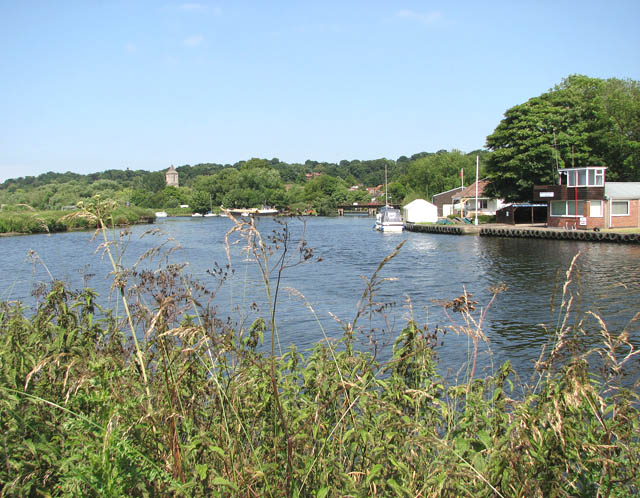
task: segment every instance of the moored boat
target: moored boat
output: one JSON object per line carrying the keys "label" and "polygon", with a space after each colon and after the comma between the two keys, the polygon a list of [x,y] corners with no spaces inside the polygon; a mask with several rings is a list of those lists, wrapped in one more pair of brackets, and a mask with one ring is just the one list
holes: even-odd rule
{"label": "moored boat", "polygon": [[402,214],[400,210],[388,204],[387,183],[387,167],[385,162],[385,205],[381,207],[376,215],[376,224],[375,226],[376,230],[384,232],[402,232],[404,229],[404,224],[402,218]]}
{"label": "moored boat", "polygon": [[383,232],[402,232],[404,229],[404,224],[402,220],[402,216],[400,210],[388,205],[386,205],[380,208],[376,216],[376,229]]}

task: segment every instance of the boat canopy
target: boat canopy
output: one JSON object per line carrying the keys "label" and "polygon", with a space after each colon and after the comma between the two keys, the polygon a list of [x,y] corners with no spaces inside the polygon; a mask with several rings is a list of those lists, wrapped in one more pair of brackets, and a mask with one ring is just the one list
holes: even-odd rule
{"label": "boat canopy", "polygon": [[400,210],[389,206],[385,206],[379,209],[379,213],[381,216],[381,220],[383,223],[388,222],[402,222],[402,218]]}

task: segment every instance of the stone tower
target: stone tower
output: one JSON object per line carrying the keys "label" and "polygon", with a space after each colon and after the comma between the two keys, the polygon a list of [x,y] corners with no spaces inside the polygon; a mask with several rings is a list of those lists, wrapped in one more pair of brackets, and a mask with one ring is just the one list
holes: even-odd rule
{"label": "stone tower", "polygon": [[167,186],[171,186],[178,187],[179,185],[178,177],[178,173],[172,164],[169,169],[167,171],[165,176],[166,180],[166,184]]}

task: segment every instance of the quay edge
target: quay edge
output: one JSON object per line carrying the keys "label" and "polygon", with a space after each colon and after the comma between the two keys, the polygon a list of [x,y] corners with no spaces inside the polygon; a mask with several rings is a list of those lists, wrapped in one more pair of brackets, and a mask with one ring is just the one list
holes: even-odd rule
{"label": "quay edge", "polygon": [[490,225],[477,226],[473,225],[426,225],[411,223],[405,223],[406,231],[429,233],[437,233],[455,235],[473,235],[514,238],[534,238],[587,241],[594,242],[635,243],[640,243],[640,234],[632,233],[610,232],[579,230],[566,230],[541,227],[533,227],[529,226],[521,227]]}

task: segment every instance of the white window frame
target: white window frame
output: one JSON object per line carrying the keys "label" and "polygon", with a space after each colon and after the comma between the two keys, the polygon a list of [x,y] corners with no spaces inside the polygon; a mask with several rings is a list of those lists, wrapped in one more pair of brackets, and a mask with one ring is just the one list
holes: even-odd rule
{"label": "white window frame", "polygon": [[[604,185],[604,168],[578,168],[571,171],[567,171],[567,187],[596,187]],[[590,181],[590,176],[593,176],[593,182]],[[593,170],[593,175],[590,174]],[[579,177],[583,176],[583,178]]]}
{"label": "white window frame", "polygon": [[[475,198],[467,200],[467,202],[466,209],[470,211],[483,210],[487,210],[488,208],[489,200],[486,198],[479,198],[477,199],[479,207],[479,208],[476,209]],[[470,206],[473,204],[473,207]]]}
{"label": "white window frame", "polygon": [[[568,214],[569,209],[569,205],[575,205],[576,201],[574,200],[569,200],[565,201],[551,201],[551,204],[549,208],[549,213],[551,217],[562,217],[579,218],[584,216],[584,206],[585,200],[577,200],[578,206],[578,210],[581,214],[575,213],[577,214]],[[552,205],[554,204],[559,205],[557,204],[564,203],[564,214],[553,214],[553,210]],[[582,209],[579,207],[582,206]]]}
{"label": "white window frame", "polygon": [[[604,217],[603,201],[590,201],[589,212],[589,217],[592,218],[600,218]],[[596,206],[599,206],[599,213],[601,214],[594,214],[592,208]]]}
{"label": "white window frame", "polygon": [[[630,202],[627,200],[612,200],[611,203],[611,216],[615,217],[622,216],[629,216],[630,214]],[[615,203],[620,203],[618,204],[625,203],[626,205],[626,213],[624,214],[615,214],[614,211],[613,207]]]}

